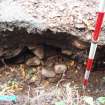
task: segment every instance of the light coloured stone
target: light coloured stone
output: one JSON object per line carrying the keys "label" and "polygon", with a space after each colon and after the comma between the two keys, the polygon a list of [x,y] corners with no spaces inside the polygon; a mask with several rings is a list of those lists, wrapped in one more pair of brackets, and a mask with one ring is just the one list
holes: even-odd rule
{"label": "light coloured stone", "polygon": [[84,24],[78,23],[74,25],[76,26],[75,27],[79,29],[85,29],[86,27]]}
{"label": "light coloured stone", "polygon": [[41,62],[39,58],[38,57],[34,57],[30,59],[25,63],[29,66],[37,66],[41,64]]}
{"label": "light coloured stone", "polygon": [[72,45],[76,47],[77,48],[81,49],[85,49],[87,47],[84,42],[78,40],[74,40],[72,43]]}
{"label": "light coloured stone", "polygon": [[52,78],[56,76],[56,73],[54,71],[46,69],[47,68],[42,68],[42,75],[49,78]]}
{"label": "light coloured stone", "polygon": [[62,48],[62,54],[68,55],[68,56],[72,55],[72,51],[68,50],[63,50]]}
{"label": "light coloured stone", "polygon": [[44,57],[44,48],[41,46],[40,46],[33,51],[33,52],[35,55],[41,59],[45,58]]}
{"label": "light coloured stone", "polygon": [[67,66],[63,64],[59,64],[55,65],[54,69],[57,74],[63,73],[67,70]]}

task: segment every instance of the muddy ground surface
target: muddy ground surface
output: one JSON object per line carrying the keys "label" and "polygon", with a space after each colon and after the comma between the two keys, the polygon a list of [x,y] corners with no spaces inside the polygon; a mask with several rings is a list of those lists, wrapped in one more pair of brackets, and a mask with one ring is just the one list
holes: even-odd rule
{"label": "muddy ground surface", "polygon": [[[14,102],[0,102],[0,105],[55,105],[56,102],[62,100],[62,99],[67,101],[65,102],[69,102],[66,100],[73,100],[68,103],[65,104],[69,105],[73,105],[71,104],[72,102],[77,105],[76,102],[78,102],[78,105],[89,105],[85,103],[84,102],[82,98],[84,96],[88,96],[93,97],[94,100],[101,96],[105,96],[105,70],[101,70],[101,68],[97,68],[97,71],[92,72],[90,78],[89,85],[87,89],[88,90],[83,90],[82,85],[83,78],[84,76],[85,62],[80,60],[83,58],[78,59],[82,62],[78,62],[78,61],[75,57],[71,56],[66,56],[71,53],[66,51],[65,50],[66,54],[62,54],[60,50],[56,48],[47,46],[43,51],[43,47],[39,47],[38,49],[38,53],[37,54],[34,50],[34,54],[27,53],[24,57],[24,55],[26,52],[17,57],[11,59],[7,61],[4,60],[3,64],[0,69],[0,95],[15,95],[17,96],[17,100],[14,104]],[[69,90],[70,94],[67,96]],[[77,100],[79,96],[80,100]],[[68,96],[71,94],[72,94],[72,96]],[[96,104],[97,103],[93,104],[96,105]]]}

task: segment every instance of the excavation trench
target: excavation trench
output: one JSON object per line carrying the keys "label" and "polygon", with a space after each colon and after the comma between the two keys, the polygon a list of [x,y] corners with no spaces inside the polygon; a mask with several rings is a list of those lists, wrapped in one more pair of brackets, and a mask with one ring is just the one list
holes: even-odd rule
{"label": "excavation trench", "polygon": [[[91,43],[85,42],[81,40],[77,37],[69,34],[65,32],[59,32],[55,33],[50,30],[48,30],[40,32],[36,29],[36,33],[28,33],[26,29],[25,28],[21,28],[15,27],[13,31],[9,30],[8,29],[4,31],[2,30],[0,33],[0,65],[1,65],[5,64],[3,62],[4,60],[6,64],[16,64],[16,62],[19,63],[24,63],[25,61],[26,60],[34,56],[35,55],[31,52],[36,49],[37,49],[37,46],[43,46],[45,53],[51,52],[50,53],[55,51],[56,52],[60,54],[61,52],[62,56],[66,56],[70,59],[75,59],[77,63],[81,62],[83,65],[88,55],[90,44]],[[98,49],[95,58],[95,63],[93,68],[97,69],[97,71],[100,67],[102,71],[103,70],[105,65],[105,56],[104,54],[105,50],[104,45],[102,46],[98,46]],[[49,52],[46,52],[47,51]],[[63,52],[65,53],[62,53]]]}
{"label": "excavation trench", "polygon": [[[55,102],[65,99],[67,95],[67,101],[71,100],[71,103],[78,104],[74,102],[81,101],[83,100],[79,100],[78,96],[80,97],[89,96],[94,97],[94,100],[100,96],[105,96],[105,39],[105,25],[104,23],[100,39],[98,48],[95,56],[94,65],[92,69],[93,71],[89,78],[89,84],[88,88],[85,93],[82,87],[82,83],[86,67],[86,60],[88,57],[89,50],[90,48],[91,34],[94,30],[94,26],[96,22],[96,18],[97,2],[94,0],[89,1],[85,0],[41,0],[1,0],[0,3],[0,95],[8,95],[15,94],[20,99],[17,99],[16,105],[30,104],[33,103],[32,105],[55,105]],[[72,94],[78,93],[76,98],[71,96],[72,92],[70,90],[73,85],[73,91],[76,86],[76,91]],[[65,83],[70,84],[70,87],[65,85]],[[54,103],[52,103],[52,99],[54,99]],[[55,90],[60,87],[61,89]],[[84,103],[78,103],[82,105]],[[54,95],[52,96],[53,91]],[[2,104],[0,101],[0,105]],[[70,94],[67,93],[71,92]],[[58,94],[61,93],[62,95]]]}
{"label": "excavation trench", "polygon": [[[78,86],[79,88],[78,90],[80,95],[84,95],[81,87],[84,74],[86,60],[88,55],[90,44],[89,42],[85,42],[79,39],[78,37],[70,35],[70,34],[62,32],[54,33],[53,32],[49,30],[41,32],[38,32],[36,28],[36,33],[28,33],[25,28],[14,28],[13,32],[9,30],[1,31],[0,34],[0,73],[2,76],[0,77],[1,83],[3,87],[5,82],[7,85],[9,80],[11,83],[15,81],[15,83],[17,87],[14,86],[14,90],[17,96],[22,97],[18,102],[22,103],[23,96],[25,93],[25,99],[29,87],[31,87],[30,90],[31,88],[30,97],[31,95],[35,97],[37,96],[33,93],[33,89],[35,89],[41,86],[45,86],[45,88],[51,89],[51,86],[60,83],[61,87],[63,83],[70,83],[72,87],[73,86]],[[105,69],[104,71],[105,65],[105,57],[104,53],[105,51],[105,47],[103,46],[98,46],[98,49],[95,58],[93,70],[96,72],[92,72],[89,79],[90,84],[89,85],[89,91],[87,91],[87,95],[92,96],[95,98],[104,95],[105,91],[105,83],[103,79],[104,79]],[[64,73],[59,70],[55,72],[55,69],[56,65],[63,67],[67,66],[67,70]],[[7,90],[5,94],[9,94]],[[12,86],[11,84],[8,85]]]}
{"label": "excavation trench", "polygon": [[[59,50],[60,48],[60,51],[67,50],[72,52],[72,54],[76,54],[79,50],[79,52],[83,51],[82,52],[86,50],[89,46],[89,44],[80,40],[76,37],[64,32],[53,33],[53,32],[49,30],[38,33],[36,28],[36,33],[31,33],[29,34],[25,28],[21,28],[21,29],[15,27],[13,31],[9,30],[1,31],[0,34],[0,58],[2,59],[6,59],[6,60],[8,63],[7,59],[10,60],[8,59],[15,58],[19,58],[16,56],[22,55],[22,53],[25,57],[28,53],[32,52],[28,50],[32,50],[37,48],[37,46],[41,45],[45,47],[46,46],[50,46],[56,50],[58,49]],[[50,52],[54,51],[53,50],[52,48]]]}

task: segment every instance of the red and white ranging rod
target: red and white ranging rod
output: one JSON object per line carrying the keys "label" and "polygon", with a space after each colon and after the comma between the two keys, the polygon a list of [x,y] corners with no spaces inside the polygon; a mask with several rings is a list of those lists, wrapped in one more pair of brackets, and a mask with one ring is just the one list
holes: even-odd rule
{"label": "red and white ranging rod", "polygon": [[94,57],[96,52],[97,46],[97,44],[99,40],[99,36],[101,31],[101,27],[103,23],[104,15],[105,11],[104,13],[105,9],[105,0],[100,0],[99,9],[99,11],[97,13],[97,19],[94,32],[93,32],[91,44],[90,50],[87,62],[85,76],[84,74],[83,87],[86,88],[88,84],[88,82],[89,76],[92,69]]}

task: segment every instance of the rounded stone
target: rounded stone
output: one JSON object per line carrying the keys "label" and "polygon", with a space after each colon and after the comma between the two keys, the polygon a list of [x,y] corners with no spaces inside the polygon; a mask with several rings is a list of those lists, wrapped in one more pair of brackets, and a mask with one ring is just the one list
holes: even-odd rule
{"label": "rounded stone", "polygon": [[41,62],[39,58],[38,57],[34,57],[30,59],[26,62],[26,65],[31,66],[37,66],[41,64]]}
{"label": "rounded stone", "polygon": [[41,46],[40,46],[36,48],[33,52],[35,55],[41,59],[45,58],[44,57],[44,48]]}
{"label": "rounded stone", "polygon": [[53,70],[49,70],[45,68],[42,68],[42,70],[41,74],[46,77],[51,78],[55,77],[56,75],[56,74]]}
{"label": "rounded stone", "polygon": [[58,74],[63,73],[67,70],[67,66],[64,64],[58,64],[54,66],[55,73],[57,73]]}
{"label": "rounded stone", "polygon": [[64,54],[70,56],[72,55],[72,51],[68,50],[63,50],[62,48],[62,54]]}

